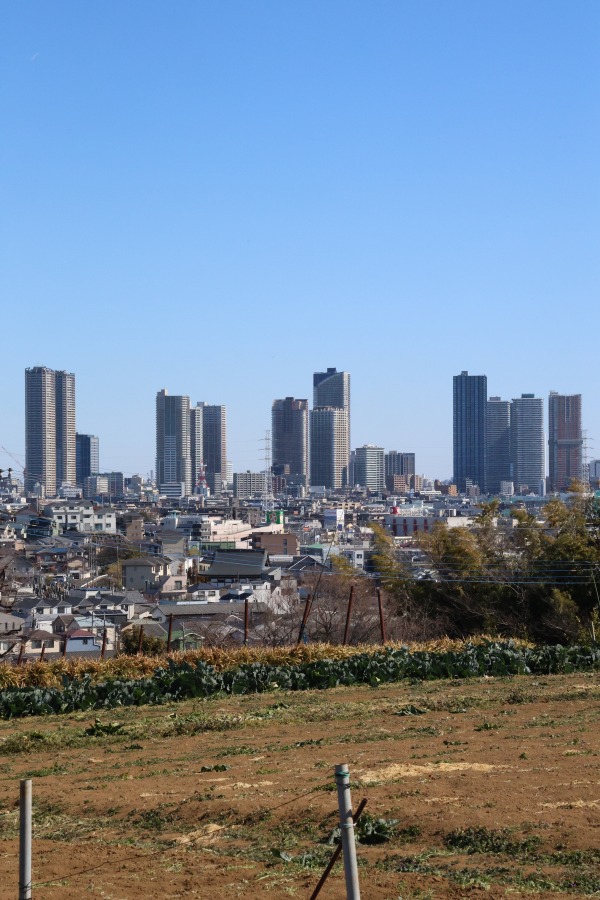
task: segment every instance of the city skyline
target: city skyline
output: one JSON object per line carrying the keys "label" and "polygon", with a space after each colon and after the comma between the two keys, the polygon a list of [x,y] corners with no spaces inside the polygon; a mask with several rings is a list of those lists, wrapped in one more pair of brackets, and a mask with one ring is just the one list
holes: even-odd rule
{"label": "city skyline", "polygon": [[[456,371],[486,372],[490,394],[510,398],[527,391],[545,399],[551,390],[591,397],[589,360],[581,348],[581,323],[591,335],[598,329],[600,206],[598,94],[600,6],[594,2],[513,5],[469,0],[459,4],[365,4],[237,5],[235,15],[219,4],[184,2],[172,16],[152,2],[144,10],[144,40],[139,41],[139,14],[136,8],[33,1],[4,9],[0,109],[9,139],[3,147],[2,272],[4,346],[0,366],[3,393],[0,444],[25,463],[21,371],[35,362],[77,373],[79,431],[101,436],[103,469],[147,472],[154,468],[154,394],[162,382],[176,394],[217,398],[229,406],[229,454],[235,469],[257,468],[273,397],[311,397],[311,374],[331,362],[352,374],[352,442],[415,450],[421,472],[452,476],[452,415],[446,388]],[[585,420],[592,455],[600,453],[600,407],[588,401]],[[167,308],[190,339],[166,350],[162,325]],[[559,329],[566,305],[577,310],[578,330]],[[253,378],[244,374],[252,334]],[[90,329],[89,309],[105,327],[100,333]],[[13,465],[2,450],[0,467]],[[263,318],[257,347],[256,318]],[[236,351],[228,352],[234,327]]]}
{"label": "city skyline", "polygon": [[[454,483],[463,494],[473,485],[485,494],[507,493],[501,485],[511,483],[515,493],[567,489],[571,480],[582,478],[586,446],[582,421],[582,394],[566,395],[550,390],[545,415],[544,399],[527,392],[509,401],[487,394],[487,375],[471,375],[465,370],[453,377],[453,421]],[[347,444],[350,414],[350,373],[331,368],[313,374],[313,403],[322,404],[309,409],[308,401],[291,397],[271,401],[272,466],[275,475],[289,476],[289,485],[313,485],[339,489],[366,480],[371,490],[376,482],[383,485],[389,476],[420,475],[432,480],[451,481],[435,472],[415,471],[415,452],[394,450],[369,443],[350,449]],[[212,493],[219,493],[223,480],[232,481],[233,472],[263,471],[260,466],[235,467],[227,457],[227,407],[200,401],[192,408],[189,395],[172,395],[164,388],[156,393],[155,424],[155,481],[171,493],[178,484],[188,496],[205,480]],[[26,438],[30,469],[27,485],[35,485],[31,469],[44,473],[45,490],[58,489],[62,483],[81,485],[85,479],[80,470],[85,466],[89,474],[98,474],[98,436],[77,432],[75,417],[75,374],[32,366],[25,371]],[[377,458],[377,476],[373,476],[371,457]],[[121,465],[118,476],[142,473],[124,473]]]}

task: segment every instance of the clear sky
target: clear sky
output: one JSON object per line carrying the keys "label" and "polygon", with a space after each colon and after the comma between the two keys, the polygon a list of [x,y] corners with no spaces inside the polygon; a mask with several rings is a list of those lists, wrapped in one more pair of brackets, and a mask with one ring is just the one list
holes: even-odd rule
{"label": "clear sky", "polygon": [[[145,473],[154,467],[154,406],[157,389],[228,406],[230,456],[236,469],[258,468],[272,399],[289,395],[312,399],[312,372],[334,365],[352,375],[352,444],[372,443],[417,453],[417,471],[446,478],[452,470],[452,375],[464,370],[488,376],[489,393],[509,399],[524,392],[582,392],[592,456],[600,456],[600,411],[596,393],[600,266],[600,3],[595,0],[295,0],[101,0],[15,0],[0,7],[0,289],[1,293],[0,444],[20,457],[24,454],[24,368],[37,364],[72,371],[77,375],[77,429],[100,436],[101,468]],[[0,467],[12,462],[0,451]]]}

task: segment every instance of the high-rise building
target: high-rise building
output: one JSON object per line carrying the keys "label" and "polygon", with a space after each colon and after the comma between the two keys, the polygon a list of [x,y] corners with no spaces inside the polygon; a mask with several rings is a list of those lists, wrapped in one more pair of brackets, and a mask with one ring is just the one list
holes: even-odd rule
{"label": "high-rise building", "polygon": [[354,477],[355,479],[355,484],[365,488],[374,493],[381,493],[385,487],[384,449],[373,445],[366,444],[356,449]]}
{"label": "high-rise building", "polygon": [[329,489],[340,489],[348,485],[348,473],[349,455],[347,442],[348,438],[348,428],[347,413],[345,409],[336,407],[317,407],[310,412],[310,481],[312,486],[322,486]]}
{"label": "high-rise building", "polygon": [[487,403],[486,442],[486,493],[494,495],[501,494],[501,483],[510,481],[510,410],[511,406],[510,401],[504,401],[499,397],[491,397]]}
{"label": "high-rise building", "polygon": [[99,473],[99,440],[97,436],[85,434],[76,433],[76,483],[83,487],[85,479],[91,476]]}
{"label": "high-rise building", "polygon": [[204,471],[203,426],[203,413],[204,405],[200,403],[190,409],[190,444],[192,491],[199,485]]}
{"label": "high-rise building", "polygon": [[308,401],[304,399],[296,399],[292,397],[274,400],[272,406],[272,459],[273,471],[279,474],[285,473],[285,477],[290,484],[307,486],[309,466],[308,411]]}
{"label": "high-rise building", "polygon": [[514,484],[517,493],[528,493],[541,494],[545,493],[545,465],[543,400],[531,394],[522,394],[520,398],[512,399],[510,415],[511,480]]}
{"label": "high-rise building", "polygon": [[64,483],[76,484],[75,375],[62,371],[57,371],[44,367],[34,367],[25,370],[25,396],[26,458],[25,489],[29,491],[39,484],[48,498],[56,496],[58,488]]}
{"label": "high-rise building", "polygon": [[346,442],[348,450],[348,459],[345,466],[349,467],[349,461],[351,442],[351,415],[350,408],[351,404],[350,391],[350,374],[346,372],[339,372],[334,368],[328,368],[326,372],[318,372],[313,374],[313,408],[323,407],[344,409],[346,413],[347,428]]}
{"label": "high-rise building", "polygon": [[169,395],[164,388],[156,394],[156,479],[161,491],[169,485],[182,485],[185,496],[191,494],[192,485],[190,445],[190,400],[188,396]]}
{"label": "high-rise building", "polygon": [[583,440],[581,410],[582,402],[581,394],[571,395],[563,395],[552,391],[549,396],[548,412],[549,442],[549,487],[552,492],[567,491],[572,481],[581,481],[583,474]]}
{"label": "high-rise building", "polygon": [[391,450],[386,453],[384,458],[385,472],[385,477],[396,475],[403,475],[409,478],[415,475],[416,470],[415,453],[407,453],[394,450]]}
{"label": "high-rise building", "polygon": [[466,492],[467,480],[472,485],[478,485],[481,491],[485,490],[486,428],[487,414],[487,379],[486,375],[470,376],[466,370],[453,378],[453,447],[454,481],[460,492]]}
{"label": "high-rise building", "polygon": [[221,492],[223,485],[227,483],[227,424],[226,407],[222,405],[210,405],[198,402],[197,406],[203,409],[203,449],[207,483],[213,495]]}

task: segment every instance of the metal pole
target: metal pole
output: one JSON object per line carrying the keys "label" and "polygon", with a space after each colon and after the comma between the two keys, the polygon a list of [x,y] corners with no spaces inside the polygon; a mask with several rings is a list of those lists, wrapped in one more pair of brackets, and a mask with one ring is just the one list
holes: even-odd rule
{"label": "metal pole", "polygon": [[169,653],[171,649],[172,634],[173,622],[173,614],[169,614],[168,634],[167,639],[167,653]]}
{"label": "metal pole", "polygon": [[348,642],[348,640],[352,609],[353,605],[354,593],[354,585],[352,585],[350,590],[350,594],[348,603],[346,620],[344,634],[343,643],[345,646]]}
{"label": "metal pole", "polygon": [[382,644],[385,644],[387,639],[386,632],[384,614],[382,599],[381,595],[381,591],[378,587],[377,591],[377,595],[379,615],[380,623],[381,636],[381,640]]}
{"label": "metal pole", "polygon": [[248,641],[249,619],[249,598],[245,596],[244,607],[244,646],[247,646]]}
{"label": "metal pole", "polygon": [[347,900],[360,900],[360,892],[354,835],[354,827],[349,779],[349,770],[347,764],[338,764],[335,768],[335,777],[337,789],[344,868]]}
{"label": "metal pole", "polygon": [[303,617],[299,631],[297,642],[298,646],[301,643],[304,637],[305,630],[310,610],[312,603],[311,594],[308,594],[306,601],[305,606]]}
{"label": "metal pole", "polygon": [[[338,844],[317,885],[310,898],[310,900],[316,900],[320,892],[342,851],[342,845]],[[367,800],[365,797],[360,803],[353,817],[353,821],[356,826],[367,804]]]}
{"label": "metal pole", "polygon": [[19,900],[31,900],[32,838],[32,783],[30,779],[20,780],[20,833],[19,856]]}

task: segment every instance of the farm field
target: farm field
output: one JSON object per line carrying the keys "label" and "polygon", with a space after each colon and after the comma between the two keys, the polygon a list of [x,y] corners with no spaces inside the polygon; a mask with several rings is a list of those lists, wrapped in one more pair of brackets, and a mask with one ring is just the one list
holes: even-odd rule
{"label": "farm field", "polygon": [[[600,891],[600,679],[596,674],[577,674],[536,677],[485,678],[234,696],[160,706],[0,721],[0,896],[16,897],[18,875],[18,780],[34,778],[34,898],[203,898],[309,897],[333,849],[327,841],[338,820],[332,767],[342,761],[350,765],[354,806],[365,796],[368,802],[357,851],[364,900],[479,896],[496,897],[590,897]],[[319,895],[324,899],[346,897],[340,863]]]}

